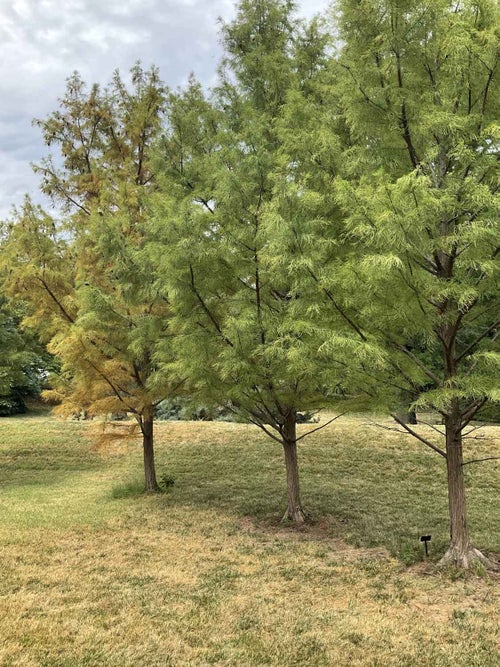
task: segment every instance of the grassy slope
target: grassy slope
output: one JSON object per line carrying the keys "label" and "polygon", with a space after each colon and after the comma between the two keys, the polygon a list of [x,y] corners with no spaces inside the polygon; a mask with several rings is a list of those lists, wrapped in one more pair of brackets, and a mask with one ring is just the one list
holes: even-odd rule
{"label": "grassy slope", "polygon": [[[175,486],[161,497],[133,495],[135,481],[140,479],[141,453],[136,441],[97,450],[85,439],[85,424],[40,417],[0,420],[0,661],[1,667],[178,666],[349,665],[498,666],[498,578],[470,575],[461,579],[421,562],[420,534],[430,532],[432,558],[437,559],[447,543],[447,514],[442,459],[403,436],[376,428],[361,418],[346,419],[300,443],[303,500],[318,522],[301,532],[277,526],[284,504],[284,472],[280,449],[251,426],[215,423],[163,423],[158,426],[158,470],[176,478]],[[475,544],[489,552],[500,552],[498,461],[466,466],[469,495],[469,519]],[[487,427],[481,440],[470,440],[470,458],[500,454],[500,427]]]}

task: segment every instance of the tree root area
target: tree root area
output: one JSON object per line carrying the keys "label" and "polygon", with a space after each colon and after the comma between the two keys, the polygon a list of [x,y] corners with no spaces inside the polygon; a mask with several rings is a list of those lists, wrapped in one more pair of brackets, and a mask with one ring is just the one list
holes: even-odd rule
{"label": "tree root area", "polygon": [[489,570],[494,570],[496,571],[500,569],[499,564],[485,556],[481,551],[480,551],[471,545],[467,548],[463,548],[455,546],[450,546],[450,547],[439,562],[440,565],[445,566],[453,566],[458,568],[467,569],[476,564],[480,564]]}

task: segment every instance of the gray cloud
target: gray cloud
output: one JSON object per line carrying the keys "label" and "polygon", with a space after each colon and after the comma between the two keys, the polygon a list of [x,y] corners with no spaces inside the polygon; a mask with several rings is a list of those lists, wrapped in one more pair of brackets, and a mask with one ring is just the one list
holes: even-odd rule
{"label": "gray cloud", "polygon": [[[233,0],[0,0],[0,41],[2,45],[2,59],[0,63],[0,217],[5,217],[13,206],[21,203],[24,193],[29,192],[37,199],[37,180],[30,169],[30,162],[39,160],[46,152],[38,129],[31,124],[33,118],[42,118],[57,108],[57,101],[64,91],[66,78],[77,69],[86,82],[106,83],[117,68],[124,74],[139,59],[146,67],[153,63],[159,67],[163,80],[172,87],[185,83],[191,70],[206,86],[212,83],[220,56],[218,16],[229,21],[234,15]],[[299,14],[309,16],[327,7],[329,0],[302,0],[299,4]]]}

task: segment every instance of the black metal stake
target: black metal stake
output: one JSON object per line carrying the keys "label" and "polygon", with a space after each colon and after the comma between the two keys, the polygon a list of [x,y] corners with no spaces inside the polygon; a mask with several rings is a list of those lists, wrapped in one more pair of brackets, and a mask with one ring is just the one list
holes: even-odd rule
{"label": "black metal stake", "polygon": [[425,551],[425,555],[427,559],[428,556],[428,542],[432,541],[431,540],[431,535],[424,535],[420,537],[420,541],[424,543]]}

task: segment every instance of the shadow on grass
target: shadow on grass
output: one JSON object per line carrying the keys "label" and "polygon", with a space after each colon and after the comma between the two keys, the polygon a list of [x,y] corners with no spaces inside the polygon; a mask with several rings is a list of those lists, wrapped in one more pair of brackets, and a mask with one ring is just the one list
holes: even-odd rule
{"label": "shadow on grass", "polygon": [[52,418],[42,419],[23,416],[0,420],[0,483],[2,487],[20,485],[54,485],[75,473],[96,471],[103,468],[103,458],[91,446],[85,435],[85,427],[82,423],[60,422]]}
{"label": "shadow on grass", "polygon": [[30,448],[13,448],[9,450],[0,450],[0,482],[1,486],[26,485],[51,485],[61,483],[65,478],[70,477],[75,473],[95,471],[103,468],[103,459],[94,453],[84,450],[80,447],[72,449],[53,447],[49,451]]}
{"label": "shadow on grass", "polygon": [[45,403],[29,400],[26,402],[28,411],[3,417],[0,417],[0,424],[3,419],[9,419],[23,421],[44,418],[51,418],[53,407]]}
{"label": "shadow on grass", "polygon": [[[306,509],[316,521],[329,517],[330,537],[343,537],[356,546],[370,547],[383,546],[405,563],[410,564],[423,559],[424,551],[420,536],[431,533],[430,554],[432,560],[438,559],[444,552],[448,543],[449,528],[445,469],[440,459],[417,447],[397,450],[370,447],[369,443],[353,445],[331,442],[327,444],[304,445],[300,449],[302,499]],[[286,496],[285,468],[280,449],[271,445],[243,443],[238,445],[196,444],[183,446],[174,453],[162,451],[157,462],[176,479],[176,484],[169,495],[160,499],[160,506],[164,508],[180,505],[211,509],[219,508],[239,517],[253,517],[257,523],[278,525],[285,508]],[[500,500],[493,484],[474,484],[474,478],[483,474],[478,470],[469,472],[469,521],[474,542],[479,547],[487,551],[500,549],[494,536],[500,535],[500,520],[494,509]]]}
{"label": "shadow on grass", "polygon": [[[324,524],[326,537],[342,537],[356,546],[385,547],[408,565],[423,558],[420,535],[433,535],[430,547],[431,559],[437,559],[445,550],[449,532],[445,467],[439,457],[409,441],[394,442],[359,426],[311,437],[299,445],[302,501],[313,519]],[[248,518],[267,527],[279,524],[286,504],[286,477],[282,451],[279,445],[263,440],[259,434],[245,430],[213,431],[196,429],[198,440],[164,443],[159,439],[156,455],[158,480],[176,479],[167,494],[160,494],[149,508],[164,511],[176,507],[218,510],[239,519]],[[85,437],[83,424],[52,420],[8,419],[0,422],[0,485],[14,495],[16,486],[41,486],[65,485],[70,489],[75,473],[88,473],[88,485],[94,484],[104,470],[112,469],[116,487],[109,492],[111,498],[126,500],[143,496],[141,449],[130,449],[124,461],[107,461],[93,449]],[[496,466],[467,466],[469,523],[473,541],[482,551],[500,551],[500,515],[496,510],[500,503],[500,490],[495,480]]]}

